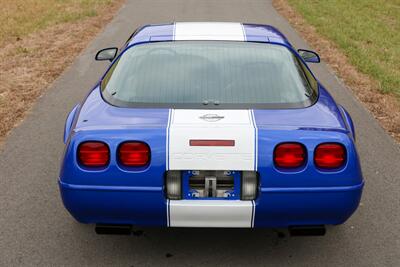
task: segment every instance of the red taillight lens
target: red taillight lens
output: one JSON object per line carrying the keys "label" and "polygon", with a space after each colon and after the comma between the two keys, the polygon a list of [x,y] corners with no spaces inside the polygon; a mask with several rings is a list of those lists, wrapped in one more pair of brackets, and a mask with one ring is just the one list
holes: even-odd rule
{"label": "red taillight lens", "polygon": [[317,146],[316,150],[315,148],[314,159],[315,165],[320,168],[332,169],[341,167],[345,162],[346,160],[346,151],[343,145],[335,143],[325,143]]}
{"label": "red taillight lens", "polygon": [[302,166],[305,162],[306,156],[306,152],[304,146],[298,143],[282,143],[284,144],[280,144],[275,148],[274,155],[274,162],[277,167],[286,168],[296,168]]}
{"label": "red taillight lens", "polygon": [[102,142],[88,141],[90,142],[85,142],[80,144],[78,148],[78,159],[80,163],[81,164],[88,167],[103,167],[107,165],[109,161],[110,155],[108,146],[104,143]]}
{"label": "red taillight lens", "polygon": [[148,145],[144,143],[140,142],[126,142],[121,145],[120,145],[118,153],[120,162],[124,165],[126,166],[135,167],[140,167],[144,166],[148,164],[150,160],[150,149]]}

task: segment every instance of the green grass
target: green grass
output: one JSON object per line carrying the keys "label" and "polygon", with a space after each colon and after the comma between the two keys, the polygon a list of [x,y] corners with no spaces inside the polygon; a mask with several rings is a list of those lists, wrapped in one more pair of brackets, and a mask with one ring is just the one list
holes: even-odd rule
{"label": "green grass", "polygon": [[288,0],[289,4],[304,17],[307,22],[315,27],[318,33],[336,43],[349,59],[352,64],[357,67],[359,71],[368,75],[378,82],[381,91],[385,93],[394,93],[400,100],[400,0],[326,0],[322,1],[316,0]]}
{"label": "green grass", "polygon": [[97,11],[107,5],[111,4],[112,0],[0,0],[0,47],[8,42],[13,42],[20,38],[22,38],[29,33],[34,32],[59,23],[72,22],[80,20],[89,17],[97,16]]}

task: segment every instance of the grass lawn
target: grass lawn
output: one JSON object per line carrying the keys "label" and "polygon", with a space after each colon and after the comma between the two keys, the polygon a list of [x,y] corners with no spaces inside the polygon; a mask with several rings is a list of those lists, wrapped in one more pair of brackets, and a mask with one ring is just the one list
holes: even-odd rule
{"label": "grass lawn", "polygon": [[2,141],[10,130],[21,121],[40,95],[42,95],[49,86],[88,44],[92,39],[112,18],[125,0],[0,0],[0,59],[0,121],[0,149]]}
{"label": "grass lawn", "polygon": [[357,67],[359,71],[368,75],[378,82],[381,91],[385,93],[392,93],[400,100],[400,0],[331,0],[327,1],[311,0],[287,0],[292,7],[303,16],[306,21],[315,27],[318,33],[336,43],[348,58],[353,65]]}
{"label": "grass lawn", "polygon": [[0,0],[0,47],[9,42],[13,42],[23,37],[27,34],[34,32],[59,23],[72,22],[79,20],[83,18],[96,16],[98,9],[103,7],[106,5],[111,4],[112,0]]}

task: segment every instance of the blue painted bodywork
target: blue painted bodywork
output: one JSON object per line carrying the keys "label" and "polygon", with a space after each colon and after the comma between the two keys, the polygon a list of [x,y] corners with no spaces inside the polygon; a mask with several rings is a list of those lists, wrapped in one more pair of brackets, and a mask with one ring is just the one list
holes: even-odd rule
{"label": "blue painted bodywork", "polygon": [[74,119],[76,118],[76,115],[79,108],[79,106],[78,104],[74,106],[74,107],[68,115],[66,120],[64,129],[64,133],[63,140],[65,145],[67,142],[68,137],[70,136],[71,130],[71,129],[73,126]]}
{"label": "blue painted bodywork", "polygon": [[[152,109],[122,108],[113,106],[103,101],[98,84],[89,94],[80,106],[76,106],[67,118],[64,139],[66,145],[60,173],[59,185],[65,208],[81,223],[125,224],[157,226],[167,226],[167,200],[164,193],[164,177],[166,169],[166,133],[169,109]],[[324,87],[319,84],[319,98],[315,104],[307,108],[293,109],[253,110],[258,132],[258,170],[260,183],[259,194],[255,202],[255,227],[284,227],[298,225],[340,224],[347,220],[358,206],[362,194],[363,180],[355,144],[354,126],[350,116],[342,107],[338,106]],[[123,142],[129,140],[137,140],[145,142],[151,147],[151,163],[145,168],[127,168],[119,164],[116,158],[116,148]],[[306,147],[308,154],[307,163],[297,170],[285,170],[276,168],[273,163],[273,149],[281,142],[300,142]],[[88,169],[80,165],[77,160],[77,147],[83,141],[99,140],[109,145],[111,153],[110,163],[106,168]],[[313,158],[314,150],[317,145],[325,142],[335,142],[343,144],[347,151],[347,163],[339,169],[328,171],[320,170],[314,165]],[[145,42],[173,40],[173,24],[144,26],[127,42],[125,49],[139,43]],[[295,53],[294,49],[283,35],[276,29],[270,26],[245,24],[247,41],[275,43],[286,46]]]}

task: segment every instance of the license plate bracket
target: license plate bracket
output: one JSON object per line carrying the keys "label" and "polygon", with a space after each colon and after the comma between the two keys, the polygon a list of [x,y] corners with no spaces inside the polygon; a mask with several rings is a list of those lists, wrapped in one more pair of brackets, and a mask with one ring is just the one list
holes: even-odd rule
{"label": "license plate bracket", "polygon": [[183,171],[182,183],[183,199],[195,199],[199,200],[204,199],[210,200],[211,199],[240,199],[241,181],[241,171]]}

